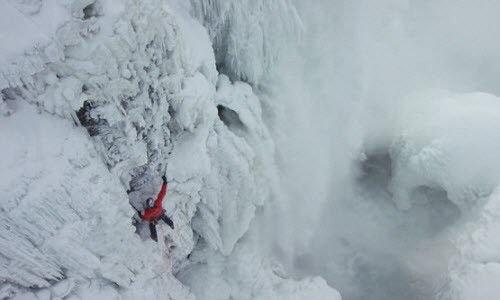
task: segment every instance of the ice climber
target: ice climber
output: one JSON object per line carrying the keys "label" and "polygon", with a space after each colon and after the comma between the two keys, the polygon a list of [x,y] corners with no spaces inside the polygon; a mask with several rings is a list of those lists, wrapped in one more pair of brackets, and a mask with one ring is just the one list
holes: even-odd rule
{"label": "ice climber", "polygon": [[156,225],[160,219],[162,220],[174,230],[174,224],[172,220],[167,216],[165,211],[162,206],[162,202],[165,196],[167,191],[168,183],[166,177],[162,175],[163,183],[161,189],[156,199],[150,198],[146,199],[146,206],[142,215],[139,211],[139,215],[143,221],[149,221],[149,226],[151,238],[156,241],[158,240],[157,236]]}

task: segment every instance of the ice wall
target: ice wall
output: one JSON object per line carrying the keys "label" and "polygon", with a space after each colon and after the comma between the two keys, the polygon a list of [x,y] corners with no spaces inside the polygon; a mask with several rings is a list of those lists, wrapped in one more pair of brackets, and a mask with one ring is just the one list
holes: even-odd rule
{"label": "ice wall", "polygon": [[[2,44],[7,45],[0,67],[2,160],[0,197],[2,201],[1,297],[75,297],[99,299],[123,298],[214,299],[245,299],[338,298],[339,294],[318,277],[295,280],[277,272],[273,261],[265,259],[250,243],[241,242],[256,212],[272,195],[272,183],[276,177],[273,140],[263,120],[263,92],[254,89],[268,78],[280,50],[275,36],[282,31],[293,32],[298,23],[293,6],[285,0],[258,4],[193,1],[89,1],[6,1],[4,10]],[[176,230],[167,232],[174,273],[168,271],[154,242],[149,239],[144,224],[137,223],[132,206],[141,209],[143,200],[156,194],[161,176],[166,169],[170,185],[165,208],[176,224]],[[219,32],[218,15],[230,33]],[[270,26],[272,16],[282,15],[275,27]],[[222,69],[230,77],[218,73],[216,63],[226,65]],[[252,17],[241,20],[240,16],[250,11]],[[213,294],[213,282],[222,289]]]}

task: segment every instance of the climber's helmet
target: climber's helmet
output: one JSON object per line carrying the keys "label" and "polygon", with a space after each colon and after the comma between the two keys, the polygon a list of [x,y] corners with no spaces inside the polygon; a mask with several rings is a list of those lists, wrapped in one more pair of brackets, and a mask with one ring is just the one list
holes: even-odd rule
{"label": "climber's helmet", "polygon": [[150,208],[152,208],[154,206],[154,202],[153,198],[148,198],[146,201],[146,206]]}

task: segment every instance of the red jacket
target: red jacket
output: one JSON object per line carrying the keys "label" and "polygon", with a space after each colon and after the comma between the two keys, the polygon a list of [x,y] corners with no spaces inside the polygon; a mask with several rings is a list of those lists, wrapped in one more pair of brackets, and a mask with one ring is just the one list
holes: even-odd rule
{"label": "red jacket", "polygon": [[146,208],[144,213],[141,217],[144,221],[149,221],[157,219],[162,215],[163,211],[162,202],[164,197],[165,197],[167,190],[167,183],[163,183],[163,184],[159,193],[154,203],[154,206],[150,208],[150,207]]}

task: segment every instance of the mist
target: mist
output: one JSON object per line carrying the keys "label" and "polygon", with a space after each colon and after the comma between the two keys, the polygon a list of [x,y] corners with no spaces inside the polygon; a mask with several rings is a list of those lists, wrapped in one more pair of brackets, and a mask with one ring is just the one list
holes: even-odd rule
{"label": "mist", "polygon": [[[494,36],[500,22],[495,15],[500,6],[497,1],[471,2],[467,1],[294,1],[305,27],[298,51],[291,50],[284,58],[280,71],[284,85],[277,101],[283,116],[273,125],[281,180],[275,199],[268,204],[260,228],[269,252],[278,259],[296,276],[320,275],[341,292],[343,299],[427,299],[445,297],[449,285],[448,262],[457,251],[454,239],[466,216],[463,207],[450,196],[450,190],[442,185],[425,182],[412,189],[409,196],[398,196],[400,181],[395,176],[393,145],[419,115],[433,115],[436,109],[448,109],[439,95],[480,91],[495,94],[499,92],[496,82],[500,71],[500,43]],[[408,177],[407,182],[419,182],[418,177]]]}

